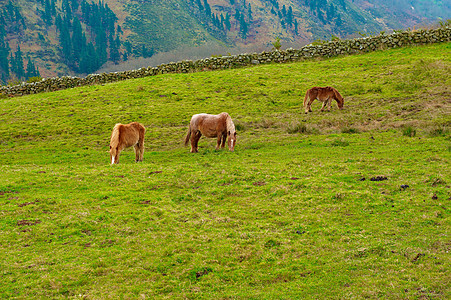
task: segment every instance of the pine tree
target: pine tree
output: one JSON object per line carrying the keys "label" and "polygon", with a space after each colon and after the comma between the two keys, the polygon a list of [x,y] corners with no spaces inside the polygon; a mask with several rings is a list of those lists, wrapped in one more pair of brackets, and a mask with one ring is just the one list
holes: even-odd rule
{"label": "pine tree", "polygon": [[35,66],[32,61],[30,57],[28,56],[27,66],[26,75],[26,79],[32,78],[35,77],[40,77],[40,75],[39,70]]}
{"label": "pine tree", "polygon": [[291,27],[293,22],[293,13],[292,8],[290,5],[287,12],[286,20],[289,27]]}
{"label": "pine tree", "polygon": [[248,31],[248,26],[244,18],[244,16],[242,13],[240,16],[240,29],[241,37],[244,39],[246,39]]}
{"label": "pine tree", "polygon": [[236,9],[235,12],[234,17],[236,21],[236,25],[237,27],[240,23],[241,19],[241,15],[238,9]]}
{"label": "pine tree", "polygon": [[226,13],[225,22],[224,20],[225,26],[227,31],[230,31],[231,27],[230,16],[228,12]]}
{"label": "pine tree", "polygon": [[47,26],[50,26],[52,23],[51,3],[50,0],[45,0],[44,3],[44,10],[42,13],[42,18],[44,22]]}
{"label": "pine tree", "polygon": [[204,7],[202,5],[200,0],[196,0],[196,3],[199,8],[200,11],[203,11],[204,9]]}
{"label": "pine tree", "polygon": [[9,69],[9,62],[8,58],[10,50],[8,43],[5,40],[6,34],[3,17],[1,17],[0,20],[0,68],[1,80],[4,84],[5,83],[10,74]]}
{"label": "pine tree", "polygon": [[107,60],[107,34],[104,28],[102,23],[100,22],[99,26],[95,29],[97,29],[95,33],[96,37],[96,49],[97,55],[99,62],[99,66],[103,65]]}
{"label": "pine tree", "polygon": [[115,40],[114,40],[112,36],[111,35],[109,43],[110,45],[110,60],[117,64],[120,60],[120,54],[119,52],[120,42],[118,35]]}
{"label": "pine tree", "polygon": [[16,51],[14,59],[14,70],[13,70],[16,75],[18,79],[22,79],[25,77],[25,73],[24,69],[22,52],[19,45],[18,46],[17,51]]}
{"label": "pine tree", "polygon": [[66,62],[70,62],[72,60],[71,55],[72,57],[72,46],[70,32],[69,30],[70,26],[70,22],[66,17],[62,19],[58,17],[56,22],[58,27],[59,24],[58,32],[59,30],[59,43],[61,48],[60,49],[62,56]]}
{"label": "pine tree", "polygon": [[89,42],[86,48],[83,52],[81,56],[80,65],[80,72],[86,74],[92,73],[96,71],[99,67],[100,65],[95,48],[92,42]]}
{"label": "pine tree", "polygon": [[80,61],[80,56],[82,51],[85,46],[86,48],[86,37],[83,32],[80,20],[78,18],[74,18],[73,23],[72,44],[72,56],[73,62],[77,64],[78,65]]}
{"label": "pine tree", "polygon": [[208,19],[209,17],[210,19],[211,14],[211,10],[210,5],[209,5],[207,0],[204,0],[204,3],[205,13]]}

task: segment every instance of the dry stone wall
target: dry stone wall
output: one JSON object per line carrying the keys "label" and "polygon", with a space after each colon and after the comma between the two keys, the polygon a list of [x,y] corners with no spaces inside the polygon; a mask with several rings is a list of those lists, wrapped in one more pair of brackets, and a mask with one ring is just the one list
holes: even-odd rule
{"label": "dry stone wall", "polygon": [[388,35],[382,34],[378,36],[355,39],[326,42],[320,45],[308,45],[298,49],[290,49],[277,51],[207,58],[195,61],[186,61],[164,64],[154,67],[143,68],[129,71],[88,75],[84,78],[74,77],[46,78],[34,83],[24,83],[14,86],[0,86],[0,94],[11,97],[59,90],[81,86],[107,83],[130,79],[170,73],[189,73],[210,70],[228,69],[260,64],[292,62],[315,57],[331,57],[341,55],[345,55],[416,45],[445,42],[451,41],[451,27],[442,27],[437,29],[399,32]]}

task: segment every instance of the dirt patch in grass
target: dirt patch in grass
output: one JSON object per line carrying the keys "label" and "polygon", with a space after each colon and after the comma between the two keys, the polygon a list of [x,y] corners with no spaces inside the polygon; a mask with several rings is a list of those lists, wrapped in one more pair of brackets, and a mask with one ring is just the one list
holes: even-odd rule
{"label": "dirt patch in grass", "polygon": [[27,202],[25,202],[17,205],[20,207],[22,207],[34,204],[39,202],[39,200],[35,200],[37,201]]}
{"label": "dirt patch in grass", "polygon": [[39,220],[20,220],[18,221],[17,222],[17,226],[31,226],[41,223],[41,221]]}

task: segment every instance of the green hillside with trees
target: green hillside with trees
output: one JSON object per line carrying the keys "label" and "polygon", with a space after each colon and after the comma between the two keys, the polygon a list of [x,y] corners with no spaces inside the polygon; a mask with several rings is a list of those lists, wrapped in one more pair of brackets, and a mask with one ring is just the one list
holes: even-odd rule
{"label": "green hillside with trees", "polygon": [[[10,0],[0,2],[0,79],[3,84],[20,82],[33,78],[72,75],[83,75],[94,73],[107,63],[126,67],[129,59],[149,58],[156,54],[204,46],[208,47],[221,46],[225,52],[258,51],[269,49],[278,37],[284,46],[301,46],[315,41],[366,35],[409,27],[422,26],[448,18],[451,13],[450,4],[437,1],[404,1],[394,5],[392,1],[330,0],[170,0],[141,1],[125,0]],[[213,52],[206,49],[207,56],[225,54]]]}

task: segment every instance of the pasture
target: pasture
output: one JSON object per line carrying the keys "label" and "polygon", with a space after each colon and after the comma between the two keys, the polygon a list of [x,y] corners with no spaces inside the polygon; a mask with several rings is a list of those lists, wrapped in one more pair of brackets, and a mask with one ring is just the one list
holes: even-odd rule
{"label": "pasture", "polygon": [[[0,298],[125,298],[254,299],[325,298],[444,299],[451,297],[450,271],[451,102],[451,43],[412,47],[330,59],[211,72],[166,75],[0,100]],[[203,112],[217,114],[223,111],[231,115],[238,133],[235,151],[215,150],[216,139],[200,138],[198,154],[183,145],[191,115]],[[136,164],[133,149],[123,150],[118,165],[110,165],[109,140],[114,124],[138,121],[146,126],[144,162]],[[331,112],[320,112],[320,102],[314,101],[310,114],[304,114],[302,104],[307,88],[326,85],[335,86],[345,99],[344,110],[338,110],[334,101]]]}

